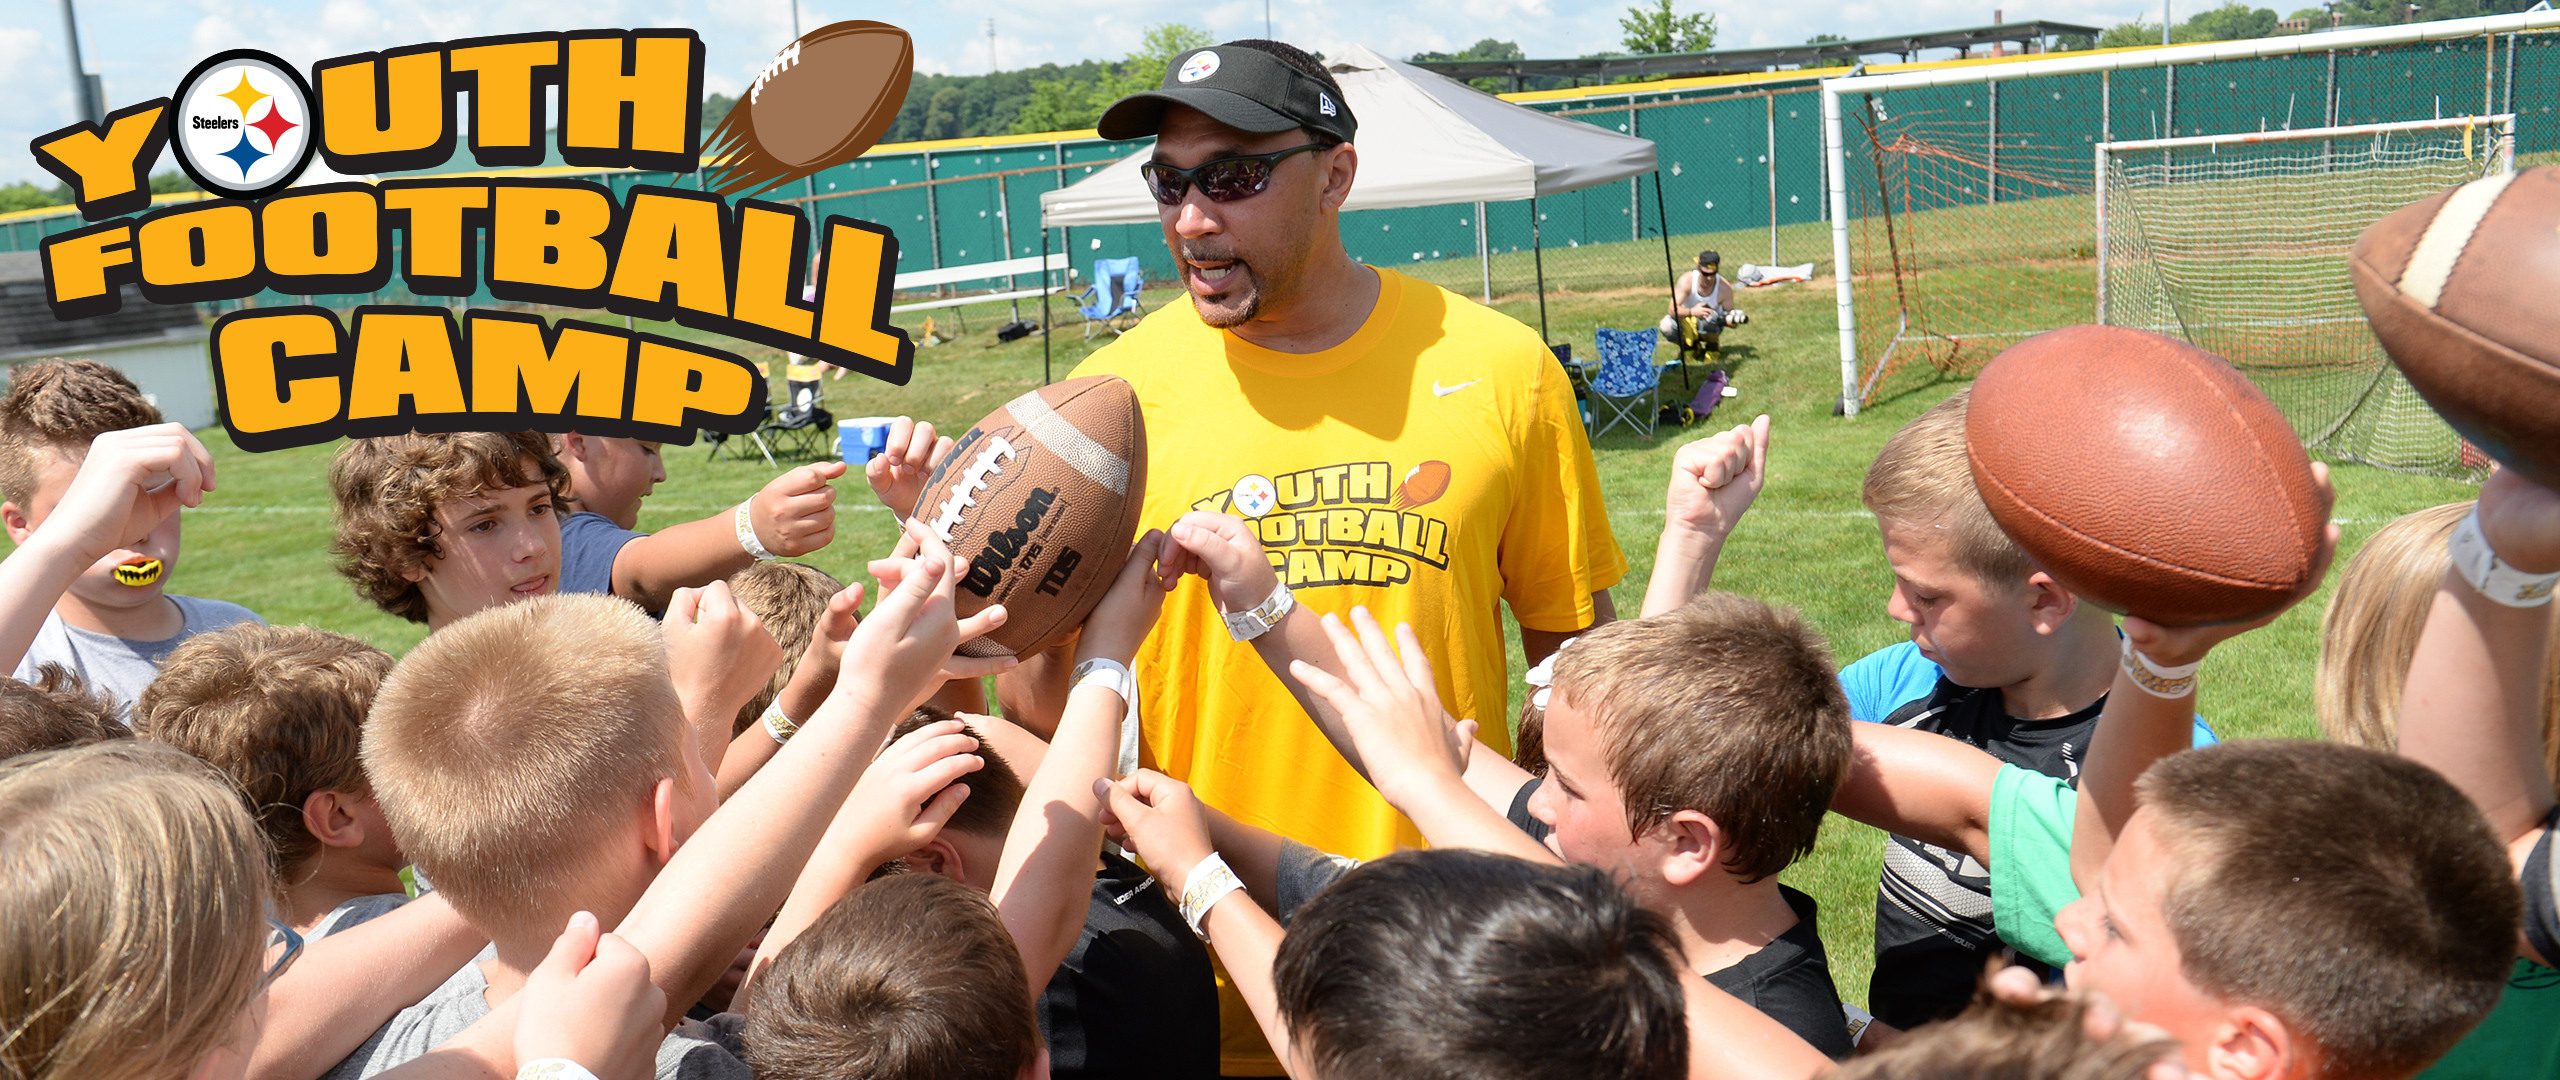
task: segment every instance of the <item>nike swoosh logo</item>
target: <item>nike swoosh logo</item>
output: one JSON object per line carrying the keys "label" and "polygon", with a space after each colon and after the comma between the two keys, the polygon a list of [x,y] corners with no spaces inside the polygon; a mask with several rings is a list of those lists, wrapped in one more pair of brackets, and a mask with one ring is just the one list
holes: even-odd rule
{"label": "nike swoosh logo", "polygon": [[1444,385],[1435,380],[1433,387],[1434,395],[1444,397],[1465,389],[1482,380],[1478,379],[1451,386]]}

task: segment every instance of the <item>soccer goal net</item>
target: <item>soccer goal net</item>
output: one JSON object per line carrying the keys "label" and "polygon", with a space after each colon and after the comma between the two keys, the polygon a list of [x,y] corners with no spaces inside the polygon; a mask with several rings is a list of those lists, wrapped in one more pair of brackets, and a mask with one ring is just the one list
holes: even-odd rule
{"label": "soccer goal net", "polygon": [[2104,320],[2184,336],[2237,362],[2287,408],[2305,442],[2334,457],[2448,475],[2476,475],[2456,441],[2395,378],[2368,334],[2348,286],[2344,258],[2360,230],[2385,213],[2466,179],[2551,158],[2559,148],[2560,12],[2545,11],[2244,41],[2052,56],[1833,78],[1822,83],[1844,411],[1900,397],[1945,380],[1968,378],[2007,346],[2043,331]]}
{"label": "soccer goal net", "polygon": [[2513,168],[2514,116],[2426,120],[2274,132],[2101,143],[2095,148],[2095,261],[2097,321],[2178,336],[2234,362],[2282,408],[2307,446],[2336,457],[2401,470],[2459,473],[2473,470],[2458,439],[2399,376],[2366,324],[2351,282],[2347,262],[2355,240],[2379,217],[2451,186]]}

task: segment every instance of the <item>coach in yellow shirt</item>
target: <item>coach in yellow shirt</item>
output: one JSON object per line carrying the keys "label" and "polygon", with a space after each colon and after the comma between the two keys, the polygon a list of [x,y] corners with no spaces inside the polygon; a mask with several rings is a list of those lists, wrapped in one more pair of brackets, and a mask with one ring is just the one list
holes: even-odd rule
{"label": "coach in yellow shirt", "polygon": [[[1234,513],[1253,526],[1295,602],[1321,612],[1367,605],[1386,625],[1408,621],[1431,650],[1442,699],[1455,715],[1479,719],[1485,740],[1508,751],[1509,685],[1499,607],[1511,608],[1532,661],[1611,613],[1606,590],[1626,572],[1602,506],[1594,462],[1566,375],[1534,332],[1517,321],[1428,283],[1352,261],[1339,239],[1339,213],[1356,177],[1355,120],[1336,83],[1310,55],[1281,43],[1249,40],[1189,51],[1174,60],[1160,89],[1119,100],[1098,124],[1106,139],[1158,138],[1146,176],[1191,303],[1166,305],[1078,368],[1075,375],[1115,374],[1131,382],[1144,409],[1150,457],[1142,525],[1163,528],[1191,509]],[[1201,581],[1186,579],[1136,660],[1147,748],[1156,764],[1228,814],[1324,850],[1363,858],[1422,843],[1418,834],[1338,757],[1250,645],[1237,641]],[[1230,1073],[1258,1071],[1254,1053],[1231,1036],[1224,1065]]]}

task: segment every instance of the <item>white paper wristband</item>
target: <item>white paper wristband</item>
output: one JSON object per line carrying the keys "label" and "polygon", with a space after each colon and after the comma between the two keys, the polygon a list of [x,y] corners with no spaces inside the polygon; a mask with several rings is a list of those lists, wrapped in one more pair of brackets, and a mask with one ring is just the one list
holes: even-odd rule
{"label": "white paper wristband", "polygon": [[759,561],[773,560],[778,556],[766,548],[757,535],[754,528],[750,501],[739,504],[735,510],[734,521],[737,540],[744,551]]}
{"label": "white paper wristband", "polygon": [[543,1058],[524,1063],[516,1074],[516,1080],[598,1080],[593,1074],[579,1063],[563,1058]]}
{"label": "white paper wristband", "polygon": [[2540,606],[2552,602],[2556,586],[2560,588],[2560,573],[2536,574],[2519,570],[2505,563],[2490,546],[2478,522],[2477,505],[2460,520],[2447,542],[2451,564],[2467,583],[2486,598],[2505,606],[2522,608]]}

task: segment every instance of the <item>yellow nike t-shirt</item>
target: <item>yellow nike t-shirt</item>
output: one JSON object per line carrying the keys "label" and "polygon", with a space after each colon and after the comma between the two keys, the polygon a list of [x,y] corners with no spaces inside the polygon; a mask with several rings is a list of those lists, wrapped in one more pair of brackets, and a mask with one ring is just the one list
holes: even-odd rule
{"label": "yellow nike t-shirt", "polygon": [[[1513,319],[1427,283],[1382,268],[1379,301],[1364,325],[1342,345],[1315,355],[1272,352],[1202,323],[1186,297],[1171,302],[1077,368],[1074,375],[1115,374],[1131,382],[1143,407],[1150,455],[1141,528],[1164,528],[1191,509],[1233,513],[1252,524],[1279,574],[1308,610],[1344,614],[1364,604],[1388,627],[1409,622],[1430,651],[1443,702],[1455,716],[1479,720],[1484,740],[1508,753],[1509,683],[1499,606],[1531,630],[1570,632],[1593,621],[1592,593],[1617,583],[1627,568],[1606,520],[1593,458],[1566,375],[1533,331]],[[1249,644],[1234,643],[1204,584],[1190,577],[1168,599],[1159,624],[1136,658],[1147,746],[1156,765],[1235,818],[1337,854],[1368,858],[1422,843],[1418,833],[1341,760]]]}

